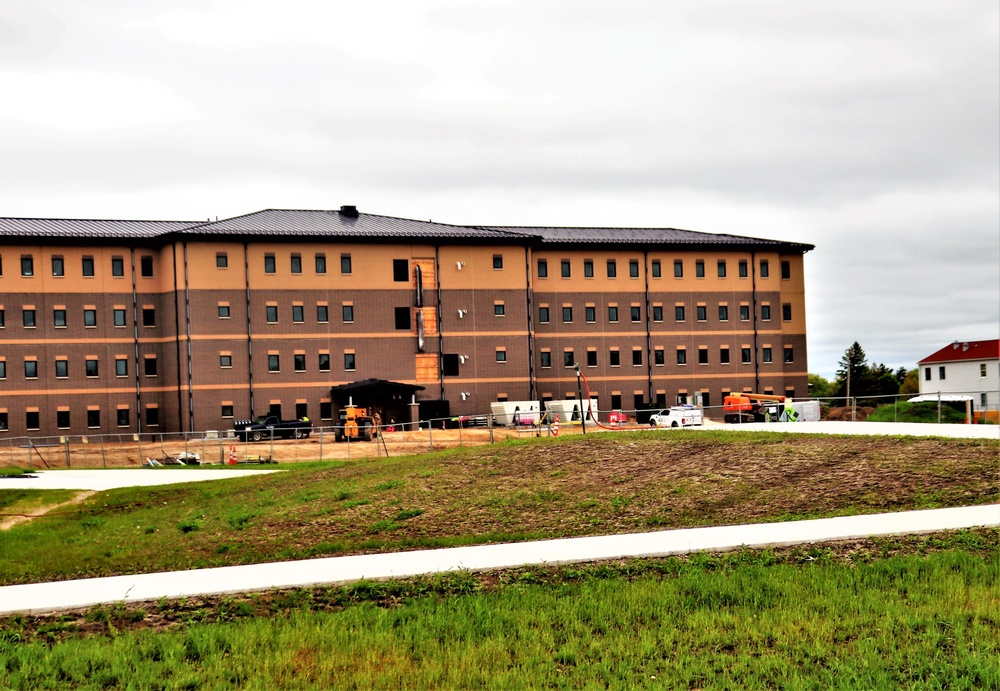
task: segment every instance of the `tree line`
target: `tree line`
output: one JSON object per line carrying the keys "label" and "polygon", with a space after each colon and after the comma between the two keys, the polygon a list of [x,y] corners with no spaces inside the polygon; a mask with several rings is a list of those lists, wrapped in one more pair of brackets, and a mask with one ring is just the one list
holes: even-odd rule
{"label": "tree line", "polygon": [[918,370],[901,367],[895,370],[882,363],[869,363],[866,353],[856,340],[845,352],[839,363],[835,379],[831,381],[819,375],[808,374],[810,396],[823,398],[830,397],[851,397],[857,399],[869,397],[919,393]]}

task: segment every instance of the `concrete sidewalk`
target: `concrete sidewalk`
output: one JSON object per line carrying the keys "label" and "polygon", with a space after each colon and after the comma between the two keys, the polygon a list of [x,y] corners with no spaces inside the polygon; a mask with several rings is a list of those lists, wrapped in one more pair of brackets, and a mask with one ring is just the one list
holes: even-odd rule
{"label": "concrete sidewalk", "polygon": [[568,563],[624,558],[667,556],[702,551],[721,551],[739,548],[814,543],[875,536],[920,533],[986,526],[1000,526],[1000,505],[979,506],[750,525],[696,528],[644,533],[563,539],[284,562],[0,587],[0,615],[59,611],[120,602],[130,602],[347,583],[363,579],[390,579],[460,570],[480,571],[534,565]]}

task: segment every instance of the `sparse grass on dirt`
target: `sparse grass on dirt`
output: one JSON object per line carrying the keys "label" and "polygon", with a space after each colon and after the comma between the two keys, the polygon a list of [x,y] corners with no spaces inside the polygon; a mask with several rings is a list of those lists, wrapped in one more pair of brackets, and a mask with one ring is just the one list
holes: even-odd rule
{"label": "sparse grass on dirt", "polygon": [[997,441],[894,437],[834,437],[717,431],[664,431],[534,440],[463,449],[413,457],[285,466],[287,473],[169,487],[114,490],[0,534],[0,582],[4,584],[467,544],[641,531],[650,529],[729,524],[984,503],[998,501]]}

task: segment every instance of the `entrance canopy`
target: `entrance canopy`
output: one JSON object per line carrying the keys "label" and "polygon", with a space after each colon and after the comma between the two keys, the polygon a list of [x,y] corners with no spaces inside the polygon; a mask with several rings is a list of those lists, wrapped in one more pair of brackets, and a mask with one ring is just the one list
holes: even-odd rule
{"label": "entrance canopy", "polygon": [[389,423],[392,419],[398,422],[410,420],[411,412],[409,406],[416,392],[424,390],[422,386],[371,378],[330,388],[332,399],[338,409],[342,408],[350,404],[366,408],[371,412],[380,414],[383,423]]}

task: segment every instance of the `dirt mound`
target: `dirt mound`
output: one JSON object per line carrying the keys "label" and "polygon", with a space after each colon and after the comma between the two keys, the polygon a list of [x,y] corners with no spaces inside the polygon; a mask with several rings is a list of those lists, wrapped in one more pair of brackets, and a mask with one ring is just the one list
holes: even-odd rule
{"label": "dirt mound", "polygon": [[858,406],[854,410],[854,416],[852,419],[852,408],[848,407],[832,407],[823,418],[824,420],[837,421],[865,421],[874,410],[873,407]]}

